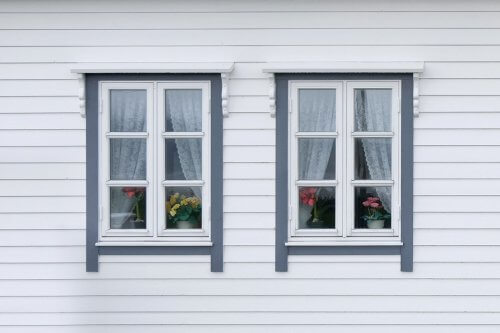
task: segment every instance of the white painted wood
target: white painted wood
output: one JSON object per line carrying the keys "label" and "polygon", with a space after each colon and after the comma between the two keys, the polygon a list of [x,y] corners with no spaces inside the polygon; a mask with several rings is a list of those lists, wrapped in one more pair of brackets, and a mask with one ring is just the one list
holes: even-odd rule
{"label": "white painted wood", "polygon": [[417,73],[424,72],[424,62],[345,62],[305,62],[301,63],[297,62],[285,63],[269,63],[263,66],[263,72],[268,73],[351,73]]}
{"label": "white painted wood", "polygon": [[[500,45],[497,30],[500,26],[500,4],[496,1],[336,1],[295,2],[275,1],[128,1],[120,6],[114,1],[7,1],[0,3],[0,159],[0,291],[0,323],[2,332],[146,332],[288,332],[308,329],[317,332],[458,332],[498,332],[500,262],[498,190],[500,177]],[[298,64],[320,71],[330,62],[349,70],[346,63],[365,64],[383,63],[387,70],[397,70],[396,63],[425,62],[425,70],[419,74],[418,118],[414,119],[415,164],[414,273],[400,273],[399,256],[290,256],[289,273],[274,273],[275,183],[275,120],[269,117],[273,89],[265,69],[269,63]],[[70,69],[128,72],[203,71],[226,72],[235,63],[227,84],[227,109],[232,116],[224,119],[224,273],[211,273],[209,256],[100,256],[100,273],[85,273],[85,119],[80,119],[79,76]]]}
{"label": "white painted wood", "polygon": [[79,102],[80,114],[83,118],[85,118],[86,112],[86,105],[85,96],[86,98],[85,89],[85,77],[82,73],[78,73],[78,83],[79,87],[78,92],[78,98]]}
{"label": "white painted wood", "polygon": [[[312,28],[333,29],[337,28],[402,29],[428,29],[445,28],[449,29],[480,28],[499,28],[498,15],[495,11],[488,12],[477,7],[469,8],[475,11],[452,11],[447,3],[446,11],[436,12],[429,10],[430,3],[425,3],[422,11],[398,11],[373,11],[372,3],[364,3],[366,10],[354,10],[346,5],[347,11],[331,10],[319,10],[310,12],[306,15],[299,9],[291,11],[266,11],[263,7],[264,3],[260,2],[255,8],[260,11],[233,10],[229,12],[222,10],[179,12],[174,12],[173,8],[169,7],[157,12],[122,12],[115,9],[109,12],[82,11],[73,9],[61,15],[60,5],[42,13],[34,11],[26,12],[1,12],[0,29],[37,29],[41,28],[62,30],[77,29],[157,29],[161,30],[176,29],[244,29],[266,28],[271,29]],[[319,8],[320,3],[313,5],[308,3],[307,10]]]}
{"label": "white painted wood", "polygon": [[200,62],[172,62],[170,63],[98,63],[94,63],[86,65],[82,64],[74,66],[71,70],[72,73],[84,74],[85,73],[228,73],[232,71],[234,64],[229,62],[208,62],[204,63]]}

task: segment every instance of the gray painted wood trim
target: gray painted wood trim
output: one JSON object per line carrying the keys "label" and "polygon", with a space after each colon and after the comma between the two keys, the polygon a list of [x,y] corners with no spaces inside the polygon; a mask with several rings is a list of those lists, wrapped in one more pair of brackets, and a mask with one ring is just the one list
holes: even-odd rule
{"label": "gray painted wood trim", "polygon": [[400,246],[289,246],[289,254],[292,255],[397,255],[401,253]]}
{"label": "gray painted wood trim", "polygon": [[403,244],[401,248],[401,271],[406,272],[413,272],[413,170],[414,166],[413,159],[413,124],[414,120],[413,111],[413,79],[407,75],[402,78],[401,101],[401,232],[401,236]]}
{"label": "gray painted wood trim", "polygon": [[288,227],[288,171],[288,79],[284,78],[280,75],[276,75],[276,134],[276,220],[275,243],[275,272],[286,272],[288,269],[288,247],[284,245],[287,241]]}
{"label": "gray painted wood trim", "polygon": [[94,245],[98,240],[98,222],[99,218],[98,195],[99,191],[98,186],[98,139],[99,135],[98,130],[98,95],[97,82],[89,77],[86,77],[85,83],[86,97],[86,178],[86,263],[86,272],[98,272],[98,248]]}
{"label": "gray painted wood trim", "polygon": [[[276,197],[275,272],[286,272],[288,268],[288,255],[401,255],[401,271],[409,272],[413,271],[413,108],[412,104],[413,88],[413,79],[412,74],[342,73],[333,74],[300,74],[275,74],[276,86]],[[401,163],[402,167],[401,174],[401,216],[402,246],[286,246],[288,234],[288,117],[288,84],[289,80],[398,80],[402,81],[401,104],[402,119],[401,134]]]}
{"label": "gray painted wood trim", "polygon": [[205,246],[187,246],[189,247],[181,246],[174,246],[176,247],[168,246],[163,247],[157,246],[107,246],[98,248],[99,255],[211,255],[211,247]]}
{"label": "gray painted wood trim", "polygon": [[[86,74],[86,81],[86,158],[86,194],[86,272],[98,272],[98,261],[99,255],[196,255],[205,254],[211,256],[211,272],[223,272],[223,170],[223,123],[221,99],[221,79],[219,74]],[[144,246],[137,246],[97,247],[98,235],[98,193],[98,136],[98,105],[99,101],[98,94],[98,85],[100,81],[111,81],[119,81],[148,80],[169,81],[178,81],[182,80],[201,81],[211,81],[211,203],[211,238],[212,246],[154,246],[150,247]]]}

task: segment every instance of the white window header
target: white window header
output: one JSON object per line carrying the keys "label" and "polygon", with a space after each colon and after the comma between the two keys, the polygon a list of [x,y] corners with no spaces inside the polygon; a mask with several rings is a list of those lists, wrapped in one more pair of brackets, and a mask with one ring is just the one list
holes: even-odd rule
{"label": "white window header", "polygon": [[229,62],[166,62],[164,63],[97,63],[75,64],[74,68],[71,69],[71,72],[80,74],[93,73],[228,73],[232,71],[235,63]]}
{"label": "white window header", "polygon": [[263,68],[263,73],[420,73],[424,71],[424,62],[344,62],[340,61],[338,62],[285,62],[267,63]]}

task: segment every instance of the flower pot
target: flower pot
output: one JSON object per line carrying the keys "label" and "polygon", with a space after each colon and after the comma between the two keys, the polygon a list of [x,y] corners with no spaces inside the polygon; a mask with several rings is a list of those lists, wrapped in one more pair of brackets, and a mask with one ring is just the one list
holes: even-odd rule
{"label": "flower pot", "polygon": [[307,223],[308,228],[324,228],[325,226],[325,222],[322,220],[318,218],[315,218],[311,217],[311,218],[307,220],[306,225]]}
{"label": "flower pot", "polygon": [[194,228],[194,223],[188,220],[189,221],[177,221],[176,224],[177,229],[190,229]]}
{"label": "flower pot", "polygon": [[121,229],[144,229],[146,228],[146,224],[144,220],[129,220],[125,222],[122,225]]}
{"label": "flower pot", "polygon": [[383,220],[367,220],[367,225],[368,229],[383,229],[385,221]]}

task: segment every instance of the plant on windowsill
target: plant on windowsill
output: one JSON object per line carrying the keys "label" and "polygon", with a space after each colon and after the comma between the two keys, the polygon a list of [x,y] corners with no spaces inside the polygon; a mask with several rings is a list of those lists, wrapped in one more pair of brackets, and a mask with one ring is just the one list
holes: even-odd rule
{"label": "plant on windowsill", "polygon": [[195,196],[187,197],[178,193],[175,193],[169,197],[166,203],[166,208],[168,216],[168,222],[172,223],[177,229],[191,229],[200,227],[201,207],[201,200]]}
{"label": "plant on windowsill", "polygon": [[381,198],[369,196],[366,200],[361,203],[366,208],[367,214],[361,217],[366,221],[368,229],[384,229],[385,220],[390,218],[390,214],[387,213],[379,199]]}
{"label": "plant on windowsill", "polygon": [[144,197],[144,193],[145,189],[140,187],[124,187],[122,190],[123,194],[129,199],[132,199],[134,202],[132,208],[133,213],[130,214],[132,218],[126,220],[122,225],[122,229],[145,229],[145,222],[141,213],[141,202]]}
{"label": "plant on windowsill", "polygon": [[312,207],[311,213],[311,217],[305,222],[309,228],[328,228],[332,227],[332,223],[334,220],[331,209],[331,202],[327,199],[321,197],[320,194],[321,188],[309,187],[305,187],[300,189],[299,194],[299,198],[301,203],[305,206]]}

